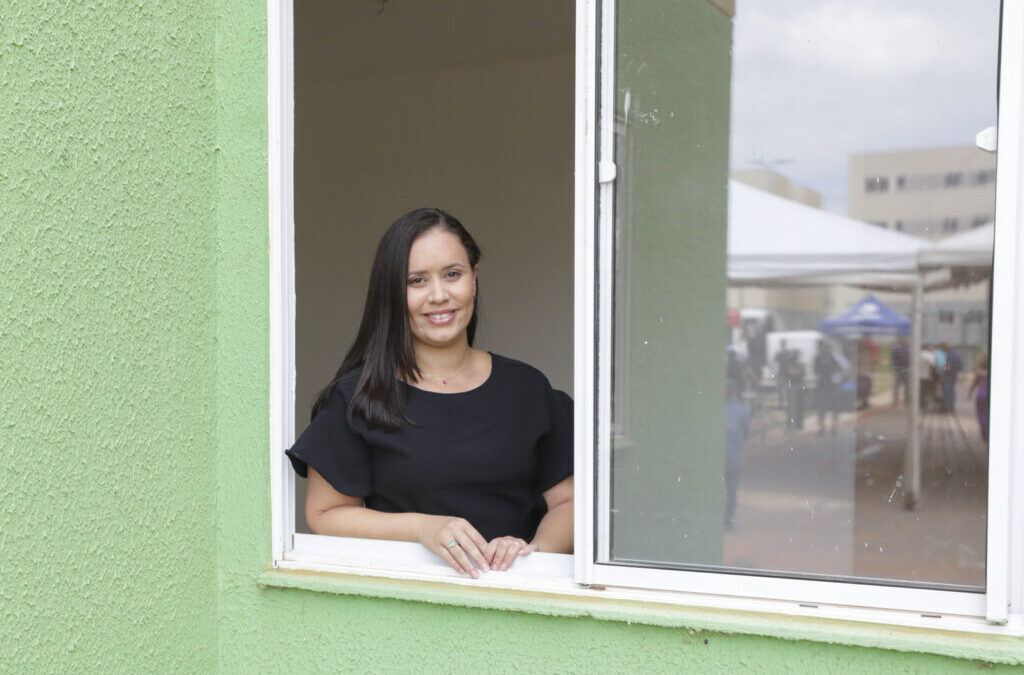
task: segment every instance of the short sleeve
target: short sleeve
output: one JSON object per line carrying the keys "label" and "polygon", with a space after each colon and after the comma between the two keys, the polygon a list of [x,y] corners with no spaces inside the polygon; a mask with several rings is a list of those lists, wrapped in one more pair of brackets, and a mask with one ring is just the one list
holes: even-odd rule
{"label": "short sleeve", "polygon": [[574,419],[573,414],[573,400],[564,392],[549,387],[547,391],[550,409],[551,423],[548,432],[541,437],[538,446],[538,490],[544,492],[573,474],[574,453],[573,434]]}
{"label": "short sleeve", "polygon": [[361,497],[369,496],[373,491],[373,477],[370,450],[364,439],[352,430],[347,419],[347,402],[337,386],[323,407],[291,448],[285,452],[298,476],[306,477],[310,465],[330,484],[339,492],[348,496]]}

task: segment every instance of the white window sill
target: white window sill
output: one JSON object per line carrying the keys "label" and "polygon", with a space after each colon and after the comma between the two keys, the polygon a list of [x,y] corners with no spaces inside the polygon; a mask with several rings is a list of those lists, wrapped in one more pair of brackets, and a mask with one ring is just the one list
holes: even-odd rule
{"label": "white window sill", "polygon": [[286,559],[277,563],[278,569],[306,570],[398,579],[448,583],[476,587],[566,593],[578,588],[573,581],[573,559],[571,555],[543,553],[533,553],[516,561],[509,571],[483,572],[477,580],[457,573],[442,560],[417,543],[383,540],[334,537],[304,534],[295,534],[293,547]]}
{"label": "white window sill", "polygon": [[630,622],[711,632],[748,634],[792,640],[807,640],[926,653],[1011,664],[1024,664],[1024,618],[1014,615],[1007,625],[992,625],[978,617],[956,616],[926,617],[916,613],[822,605],[815,607],[786,602],[689,593],[661,592],[622,588],[586,588],[573,583],[573,556],[537,553],[519,560],[510,571],[485,573],[477,580],[456,573],[418,544],[296,534],[294,549],[271,570],[260,575],[258,581],[262,586],[406,600],[471,607]]}

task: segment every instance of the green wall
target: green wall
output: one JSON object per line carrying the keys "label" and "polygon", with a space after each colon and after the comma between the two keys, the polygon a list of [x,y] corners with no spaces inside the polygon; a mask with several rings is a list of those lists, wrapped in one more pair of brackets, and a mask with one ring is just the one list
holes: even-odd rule
{"label": "green wall", "polygon": [[626,391],[615,414],[623,418],[623,436],[613,442],[612,516],[612,559],[717,565],[722,563],[725,379],[726,218],[729,136],[731,20],[703,0],[622,0],[617,5],[616,120],[623,130],[616,161],[621,170],[617,179],[616,321],[624,325],[617,329],[615,375],[627,374],[616,386]]}
{"label": "green wall", "polygon": [[0,4],[0,405],[0,670],[13,673],[76,672],[209,672],[216,668],[216,519],[215,185],[213,62],[214,16],[209,2],[150,3],[25,1]]}
{"label": "green wall", "polygon": [[917,654],[603,621],[263,587],[256,578],[269,567],[266,30],[265,2],[204,3],[24,2],[5,5],[0,26],[0,320],[0,524],[0,672],[286,673],[391,670],[398,672],[658,672],[878,672],[975,672],[978,662]]}

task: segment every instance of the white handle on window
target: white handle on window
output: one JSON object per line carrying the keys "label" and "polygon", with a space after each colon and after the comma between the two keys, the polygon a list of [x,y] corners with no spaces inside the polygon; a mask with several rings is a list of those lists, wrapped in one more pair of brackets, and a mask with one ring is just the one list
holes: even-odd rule
{"label": "white handle on window", "polygon": [[995,153],[997,149],[997,130],[995,126],[990,126],[977,133],[975,141],[978,148],[991,153]]}
{"label": "white handle on window", "polygon": [[598,165],[598,183],[607,183],[615,180],[617,173],[617,168],[615,163],[611,161],[600,161]]}

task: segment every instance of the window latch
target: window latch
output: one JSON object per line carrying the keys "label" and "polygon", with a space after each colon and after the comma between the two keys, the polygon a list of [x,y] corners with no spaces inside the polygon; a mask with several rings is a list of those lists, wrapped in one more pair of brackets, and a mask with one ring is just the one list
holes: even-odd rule
{"label": "window latch", "polygon": [[978,148],[991,153],[997,152],[997,128],[994,126],[990,126],[977,133],[975,141]]}
{"label": "window latch", "polygon": [[617,172],[617,168],[615,163],[611,161],[600,161],[598,164],[598,182],[601,184],[613,182],[615,180]]}

